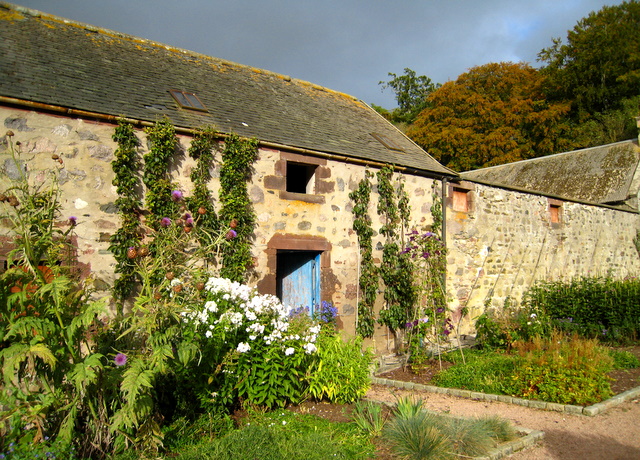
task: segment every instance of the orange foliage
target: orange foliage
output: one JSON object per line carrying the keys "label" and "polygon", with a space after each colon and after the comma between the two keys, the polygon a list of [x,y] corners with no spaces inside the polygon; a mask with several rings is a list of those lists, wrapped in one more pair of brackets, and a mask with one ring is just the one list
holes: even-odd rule
{"label": "orange foliage", "polygon": [[424,109],[406,133],[430,154],[446,166],[459,171],[471,170],[556,153],[571,144],[562,137],[568,128],[564,124],[565,116],[569,109],[568,105],[559,103],[551,104],[546,101],[542,91],[543,77],[535,68],[523,63],[491,63],[473,68],[458,77],[457,81],[447,82],[429,96],[430,108]]}

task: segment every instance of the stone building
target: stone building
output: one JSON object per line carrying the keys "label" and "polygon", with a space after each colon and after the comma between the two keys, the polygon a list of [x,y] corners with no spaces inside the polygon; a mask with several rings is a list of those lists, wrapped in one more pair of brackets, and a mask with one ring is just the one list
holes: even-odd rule
{"label": "stone building", "polygon": [[[115,262],[109,251],[109,238],[119,226],[111,165],[116,146],[112,136],[119,117],[133,123],[146,153],[144,128],[166,116],[176,127],[180,141],[171,177],[188,194],[193,161],[185,155],[195,129],[209,125],[221,132],[259,139],[259,156],[249,189],[258,220],[254,248],[257,277],[251,281],[261,292],[277,294],[283,276],[278,267],[298,265],[315,267],[300,290],[311,293],[311,302],[330,301],[338,308],[341,328],[354,335],[358,300],[359,252],[349,195],[368,170],[375,171],[387,164],[393,164],[410,197],[412,228],[429,229],[433,189],[445,194],[445,234],[449,250],[447,288],[452,314],[467,306],[472,312],[465,320],[468,329],[488,298],[518,297],[535,279],[606,273],[621,277],[638,274],[640,263],[633,241],[639,226],[636,202],[626,195],[637,188],[638,143],[629,143],[622,171],[613,157],[606,160],[612,171],[621,171],[620,180],[609,182],[598,196],[572,194],[570,190],[516,180],[496,169],[458,175],[433,159],[365,103],[350,96],[303,81],[11,5],[0,2],[0,118],[5,129],[12,129],[30,175],[36,180],[58,167],[64,213],[77,216],[78,262],[106,292],[113,283]],[[570,169],[559,183],[577,183],[580,190],[591,189],[599,170],[594,165],[592,177]],[[373,343],[381,354],[393,346],[388,331],[378,325]],[[17,173],[9,159],[5,137],[0,144],[2,173],[11,178]],[[371,207],[374,230],[382,224],[375,211],[377,202],[373,192]],[[381,236],[376,235],[374,258],[381,259]],[[217,168],[210,188],[217,197]],[[63,164],[51,162],[52,153],[62,157]],[[377,308],[385,308],[380,294]]]}

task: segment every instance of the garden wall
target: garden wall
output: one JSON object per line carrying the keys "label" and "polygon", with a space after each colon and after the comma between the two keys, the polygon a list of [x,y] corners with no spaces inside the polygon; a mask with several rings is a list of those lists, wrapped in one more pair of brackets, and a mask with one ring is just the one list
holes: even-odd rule
{"label": "garden wall", "polygon": [[[538,278],[557,279],[579,275],[610,274],[620,277],[637,275],[640,270],[639,258],[632,241],[639,227],[637,214],[583,204],[550,200],[545,197],[471,183],[450,184],[447,194],[448,290],[452,311],[467,306],[471,311],[463,330],[470,333],[469,321],[480,313],[487,299],[493,299],[498,306],[508,296],[517,297]],[[278,253],[290,251],[315,251],[321,254],[321,300],[331,300],[339,311],[339,325],[349,334],[354,334],[358,299],[359,251],[348,194],[356,188],[366,169],[363,165],[261,147],[249,191],[255,208],[258,224],[253,252],[255,259],[255,274],[251,281],[263,293],[275,293]],[[111,165],[117,145],[112,140],[115,124],[55,115],[5,106],[0,112],[4,128],[15,133],[12,139],[22,154],[21,158],[34,181],[43,181],[48,172],[57,170],[62,193],[63,221],[72,215],[77,217],[78,268],[86,276],[90,274],[98,292],[107,293],[114,280],[115,261],[108,249],[110,237],[120,225],[115,204],[116,196]],[[431,213],[433,179],[404,173],[405,188],[410,198],[413,226],[425,231],[432,222]],[[303,164],[314,168],[313,191],[295,194],[287,191],[287,162]],[[190,142],[190,136],[179,136],[181,152],[174,160],[173,177],[187,195],[191,192],[189,174],[194,162],[185,154]],[[383,240],[377,232],[382,223],[376,213],[377,197],[374,177],[370,213],[373,219],[375,263],[380,263]],[[384,327],[377,326],[374,344],[378,353],[388,353],[393,346],[392,337]],[[0,140],[0,164],[8,177],[16,178],[4,135]],[[144,133],[140,128],[141,155],[148,152]],[[210,188],[217,197],[218,167]],[[8,251],[5,221],[2,252]],[[377,309],[382,307],[382,295],[378,295]],[[53,154],[61,156],[62,164],[52,158]]]}
{"label": "garden wall", "polygon": [[[255,274],[249,283],[257,286],[262,293],[275,293],[276,259],[279,251],[317,251],[321,253],[321,300],[331,300],[339,312],[339,325],[349,335],[354,335],[358,297],[359,252],[356,234],[352,230],[352,207],[348,194],[355,189],[365,173],[364,166],[261,147],[252,182],[248,187],[257,217],[253,254],[255,258]],[[76,118],[70,118],[15,108],[0,108],[0,117],[5,129],[15,132],[13,138],[31,178],[36,182],[44,180],[48,172],[57,171],[62,195],[62,226],[69,216],[76,216],[78,223],[76,228],[79,268],[86,277],[90,273],[98,292],[106,295],[114,280],[115,261],[109,250],[109,239],[120,224],[115,202],[117,195],[112,182],[114,176],[111,166],[117,144],[112,140],[115,124]],[[427,225],[432,221],[430,212],[432,179],[406,175],[405,186],[411,200],[412,218],[416,225]],[[305,163],[315,167],[315,190],[311,193],[291,193],[286,191],[286,161]],[[189,175],[194,163],[185,153],[191,140],[190,136],[179,136],[181,152],[174,161],[173,178],[187,195],[191,193]],[[13,178],[17,177],[6,143],[0,144],[0,162],[4,173]],[[393,343],[386,329],[378,326],[374,343],[379,352],[387,352],[388,345]],[[376,195],[374,191],[371,202],[372,227],[377,230],[381,224],[376,213]],[[377,234],[374,240],[376,262],[381,258],[382,239]],[[136,133],[141,141],[140,155],[147,153],[146,136],[140,128]],[[215,167],[211,187],[213,194],[217,198],[219,168]],[[62,164],[52,159],[52,155],[61,156]],[[8,242],[5,224],[3,242]],[[9,247],[3,243],[3,254]],[[378,310],[383,296],[379,295]]]}
{"label": "garden wall", "polygon": [[640,226],[638,213],[620,211],[607,207],[560,200],[473,183],[462,183],[462,190],[468,192],[469,206],[465,213],[451,208],[456,204],[449,200],[447,241],[449,249],[448,272],[449,293],[452,298],[452,309],[469,306],[471,318],[478,317],[486,301],[491,300],[494,306],[501,306],[507,297],[518,299],[537,279],[566,280],[581,276],[609,275],[618,278],[640,275],[640,259],[633,240]]}

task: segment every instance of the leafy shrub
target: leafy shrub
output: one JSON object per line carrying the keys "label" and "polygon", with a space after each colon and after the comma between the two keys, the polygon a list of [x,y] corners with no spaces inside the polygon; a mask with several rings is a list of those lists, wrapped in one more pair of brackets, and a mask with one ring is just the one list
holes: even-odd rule
{"label": "leafy shrub", "polygon": [[365,395],[370,385],[370,368],[374,354],[369,349],[362,351],[362,340],[359,336],[346,341],[338,334],[320,334],[318,341],[318,350],[315,358],[307,369],[307,379],[309,386],[309,392],[312,397],[319,400],[326,398],[330,401],[340,403],[353,403]]}
{"label": "leafy shrub", "polygon": [[466,353],[466,363],[462,363],[455,353],[445,355],[446,359],[456,362],[456,365],[437,374],[434,378],[434,383],[441,386],[495,394],[505,394],[530,399],[536,399],[564,404],[588,404],[600,401],[611,396],[611,386],[606,374],[612,370],[614,361],[609,352],[592,339],[584,339],[577,336],[565,336],[555,333],[550,339],[536,338],[528,342],[514,342],[512,353],[486,352],[472,351]]}
{"label": "leafy shrub", "polygon": [[609,349],[608,351],[614,362],[614,369],[631,369],[640,367],[640,359],[632,353],[628,351],[623,350],[619,350]]}
{"label": "leafy shrub", "polygon": [[71,239],[77,223],[76,217],[61,218],[57,177],[53,166],[45,180],[31,184],[25,165],[12,146],[13,133],[8,132],[9,150],[20,177],[15,181],[5,181],[6,188],[1,194],[0,219],[11,224],[13,241],[7,259],[8,269],[0,275],[0,362],[3,380],[0,395],[0,450],[13,450],[12,457],[19,458],[32,443],[35,452],[64,453],[70,455],[76,425],[82,424],[85,429],[84,446],[91,450],[91,444],[102,436],[110,437],[106,428],[105,407],[96,395],[100,387],[103,371],[108,372],[107,357],[96,351],[93,338],[101,316],[105,314],[105,301],[90,300],[91,290],[76,278],[71,268],[73,249]]}
{"label": "leafy shrub", "polygon": [[532,308],[537,308],[546,313],[553,321],[553,326],[568,333],[576,332],[585,337],[597,338],[602,341],[621,343],[636,340],[640,335],[640,278],[631,278],[617,280],[607,277],[579,277],[568,282],[556,281],[551,282],[539,281],[526,292],[523,300]]}
{"label": "leafy shrub", "polygon": [[508,298],[502,309],[491,308],[487,305],[486,311],[478,318],[475,325],[477,333],[476,339],[479,346],[491,349],[509,349],[517,341],[527,341],[535,337],[548,336],[551,332],[548,319],[542,309],[527,304],[519,305]]}

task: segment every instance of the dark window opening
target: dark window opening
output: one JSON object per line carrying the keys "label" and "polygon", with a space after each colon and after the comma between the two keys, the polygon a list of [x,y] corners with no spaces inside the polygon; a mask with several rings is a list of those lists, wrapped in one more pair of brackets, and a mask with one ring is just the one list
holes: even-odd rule
{"label": "dark window opening", "polygon": [[286,192],[309,194],[313,194],[315,186],[315,172],[318,165],[313,165],[289,162],[287,162],[286,181]]}

